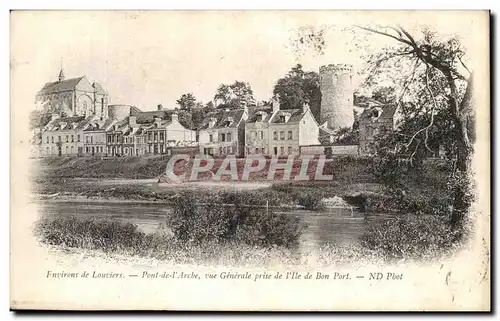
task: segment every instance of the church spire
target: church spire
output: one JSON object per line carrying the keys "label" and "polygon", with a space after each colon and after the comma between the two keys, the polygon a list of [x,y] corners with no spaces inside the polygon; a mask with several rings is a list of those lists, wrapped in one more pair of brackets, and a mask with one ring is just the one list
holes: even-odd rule
{"label": "church spire", "polygon": [[61,67],[58,78],[60,82],[64,80],[65,78],[64,73],[62,68]]}
{"label": "church spire", "polygon": [[58,78],[60,82],[64,80],[65,78],[63,70],[63,66],[62,59],[61,57],[61,65],[59,74]]}

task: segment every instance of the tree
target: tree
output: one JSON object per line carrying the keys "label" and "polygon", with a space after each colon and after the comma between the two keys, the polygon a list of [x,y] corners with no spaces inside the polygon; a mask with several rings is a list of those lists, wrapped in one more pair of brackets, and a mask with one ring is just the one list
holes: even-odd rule
{"label": "tree", "polygon": [[[455,148],[452,156],[456,162],[457,174],[463,178],[469,177],[471,157],[473,150],[470,134],[473,130],[473,113],[472,102],[473,80],[472,72],[468,69],[465,63],[465,52],[457,38],[442,39],[437,33],[427,29],[422,31],[422,37],[418,39],[401,26],[395,27],[378,27],[372,28],[356,26],[360,29],[376,35],[388,38],[394,42],[393,46],[371,56],[370,62],[372,67],[370,74],[367,78],[369,82],[379,75],[385,66],[392,61],[404,62],[411,67],[407,77],[403,81],[402,91],[399,98],[399,103],[403,110],[408,127],[418,127],[413,129],[412,135],[406,138],[405,148],[409,153],[410,160],[424,147],[430,152],[429,142],[433,129],[437,132],[443,132],[437,125],[438,114],[445,119],[441,124],[450,129],[446,136],[453,138]],[[457,228],[461,227],[470,206],[469,183],[454,185],[454,196],[451,220],[452,225]],[[414,93],[409,103],[405,103],[404,95],[410,92]],[[412,90],[407,89],[412,85]]]}
{"label": "tree", "polygon": [[235,109],[239,108],[243,105],[248,105],[253,104],[254,99],[253,95],[253,91],[249,83],[241,81],[236,81],[230,85],[222,84],[218,87],[217,91],[214,97],[215,102],[218,103],[217,108],[224,108]]}
{"label": "tree", "polygon": [[279,98],[280,106],[281,109],[295,109],[302,108],[305,103],[309,104],[311,110],[317,121],[319,122],[321,99],[321,94],[319,82],[319,75],[314,72],[303,72],[302,65],[297,64],[282,78],[278,80],[272,93]]}
{"label": "tree", "polygon": [[176,101],[178,105],[179,105],[181,110],[185,110],[189,111],[196,106],[196,99],[192,93],[186,93],[188,94],[184,94],[177,100]]}
{"label": "tree", "polygon": [[[372,27],[356,26],[343,30],[352,32],[355,36],[361,32],[366,32],[371,36],[383,37],[390,44],[379,51],[368,55],[365,86],[381,86],[381,79],[397,85],[400,89],[396,102],[402,110],[406,132],[399,132],[401,138],[396,146],[409,157],[410,163],[414,157],[425,151],[430,152],[430,139],[434,133],[443,133],[454,143],[450,156],[456,166],[454,172],[461,182],[453,185],[453,204],[451,223],[454,228],[461,228],[470,207],[471,198],[469,178],[473,148],[472,142],[474,129],[474,119],[472,103],[473,87],[473,74],[466,65],[467,59],[464,48],[457,37],[446,38],[427,28],[412,34],[400,26],[378,26]],[[326,44],[323,37],[325,29],[320,30],[310,30],[306,33],[300,33],[296,42],[308,44],[321,54]],[[360,41],[352,41],[358,46]],[[437,121],[442,116],[442,122]]]}

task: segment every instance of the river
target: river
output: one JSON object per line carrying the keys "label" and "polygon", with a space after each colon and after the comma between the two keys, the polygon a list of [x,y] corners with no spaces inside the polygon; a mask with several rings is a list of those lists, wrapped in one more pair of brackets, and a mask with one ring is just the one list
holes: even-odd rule
{"label": "river", "polygon": [[[300,244],[301,248],[311,250],[327,243],[350,244],[358,242],[365,229],[368,220],[384,220],[389,219],[391,215],[371,215],[367,216],[363,213],[354,210],[338,208],[334,208],[321,212],[316,212],[301,210],[290,211],[284,214],[299,218],[300,224],[303,228]],[[104,217],[134,223],[144,232],[151,233],[165,225],[165,218],[172,209],[166,204],[152,203],[112,202],[97,202],[45,201],[40,203],[40,210],[43,215],[78,215],[90,217]]]}

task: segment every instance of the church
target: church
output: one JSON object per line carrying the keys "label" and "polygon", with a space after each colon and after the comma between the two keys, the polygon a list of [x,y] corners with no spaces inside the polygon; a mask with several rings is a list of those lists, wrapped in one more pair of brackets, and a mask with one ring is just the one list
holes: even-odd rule
{"label": "church", "polygon": [[95,82],[91,83],[86,76],[75,78],[66,79],[62,67],[58,77],[58,81],[46,83],[36,96],[36,102],[42,105],[42,109],[45,113],[56,114],[62,117],[87,116],[95,115],[102,119],[107,118],[108,112],[108,94],[99,83]]}

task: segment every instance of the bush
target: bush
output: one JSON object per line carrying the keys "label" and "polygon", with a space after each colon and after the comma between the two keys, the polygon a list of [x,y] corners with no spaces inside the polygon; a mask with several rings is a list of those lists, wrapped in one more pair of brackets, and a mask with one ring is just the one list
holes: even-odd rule
{"label": "bush", "polygon": [[76,248],[96,250],[101,250],[105,252],[114,252],[126,250],[135,252],[143,250],[141,247],[147,245],[147,239],[145,233],[139,231],[135,224],[106,219],[86,218],[82,218],[70,216],[43,216],[37,223],[35,229],[35,235],[39,237],[42,242],[51,245],[59,245]]}
{"label": "bush", "polygon": [[408,214],[380,223],[371,223],[365,231],[361,241],[363,246],[371,250],[377,251],[383,255],[386,260],[411,259],[419,260],[422,259],[430,259],[438,257],[450,250],[459,242],[459,234],[451,228],[448,220],[444,217],[428,215],[424,216],[412,215]]}
{"label": "bush", "polygon": [[309,210],[316,211],[320,211],[325,209],[325,205],[322,201],[324,197],[322,192],[317,191],[310,191],[306,192],[303,192],[299,194],[297,198],[298,204]]}
{"label": "bush", "polygon": [[[298,219],[293,219],[286,215],[275,213],[276,207],[281,207],[282,199],[271,193],[268,197],[259,197],[260,192],[244,192],[196,194],[192,191],[186,191],[178,196],[174,201],[172,214],[167,219],[167,224],[172,230],[177,240],[188,243],[199,244],[207,242],[230,243],[241,243],[259,246],[279,246],[292,247],[298,244],[300,233],[298,226]],[[269,208],[264,207],[269,203]]]}

